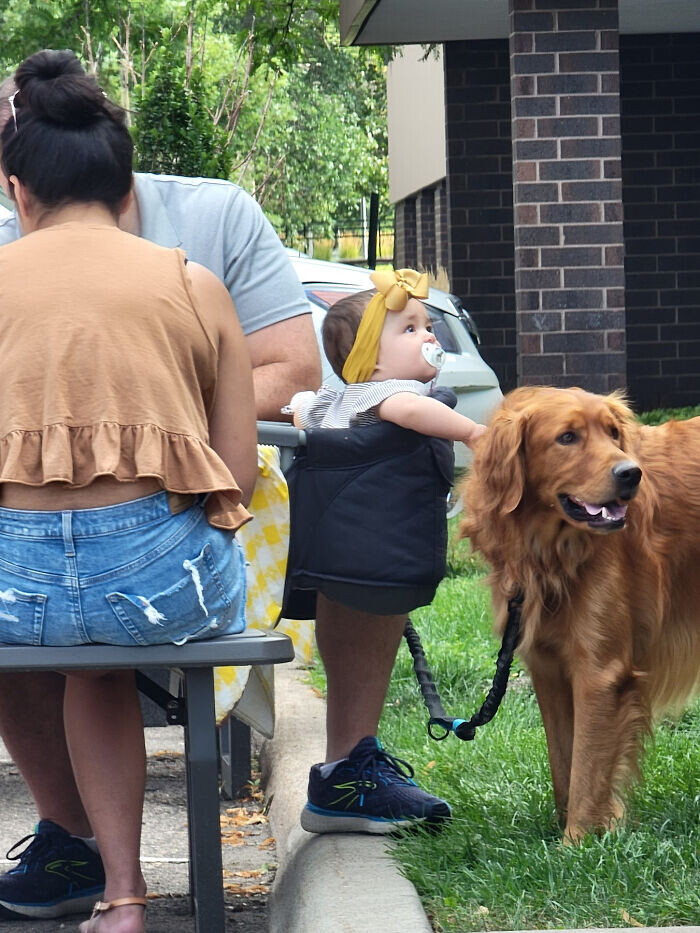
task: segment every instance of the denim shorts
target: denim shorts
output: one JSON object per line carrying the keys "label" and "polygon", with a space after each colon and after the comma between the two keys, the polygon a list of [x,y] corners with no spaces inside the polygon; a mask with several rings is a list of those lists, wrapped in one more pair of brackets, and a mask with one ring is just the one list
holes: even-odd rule
{"label": "denim shorts", "polygon": [[0,643],[61,646],[95,643],[126,646],[185,642],[239,632],[245,628],[246,570],[242,548],[231,533],[208,525],[202,499],[180,513],[171,514],[167,493],[161,492],[110,507],[64,511],[28,511],[0,508]]}

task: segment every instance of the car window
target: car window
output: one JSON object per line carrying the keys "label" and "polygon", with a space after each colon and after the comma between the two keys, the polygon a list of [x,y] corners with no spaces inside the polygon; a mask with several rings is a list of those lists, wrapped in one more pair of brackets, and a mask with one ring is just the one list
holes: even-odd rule
{"label": "car window", "polygon": [[[325,311],[336,302],[363,289],[341,285],[335,286],[324,284],[316,286],[305,286],[305,291],[309,300],[318,307]],[[446,352],[457,353],[462,352],[445,321],[445,314],[431,305],[425,304],[432,322],[436,338]]]}

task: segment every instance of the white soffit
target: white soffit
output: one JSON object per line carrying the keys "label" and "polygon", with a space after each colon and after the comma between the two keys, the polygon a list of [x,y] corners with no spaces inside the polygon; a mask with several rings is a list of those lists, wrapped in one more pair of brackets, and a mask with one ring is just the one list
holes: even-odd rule
{"label": "white soffit", "polygon": [[[344,26],[342,40],[349,44],[416,44],[439,43],[449,41],[506,38],[509,34],[509,0],[366,0],[357,9],[357,0],[341,0],[341,7],[347,11],[344,17],[341,11],[341,22]],[[624,34],[640,33],[700,32],[700,0],[619,0],[620,32]],[[356,11],[352,19],[353,6]]]}
{"label": "white soffit", "polygon": [[387,102],[389,189],[390,202],[395,203],[444,179],[446,171],[446,147],[443,63],[439,54],[424,55],[419,47],[413,45],[405,47],[387,68]]}

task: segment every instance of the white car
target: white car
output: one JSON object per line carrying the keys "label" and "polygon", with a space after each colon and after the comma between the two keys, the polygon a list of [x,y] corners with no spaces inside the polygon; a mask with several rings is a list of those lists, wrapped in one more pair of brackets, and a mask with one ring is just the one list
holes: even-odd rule
{"label": "white car", "polygon": [[[457,410],[478,422],[487,423],[491,415],[503,398],[496,375],[480,356],[477,347],[479,340],[478,331],[471,317],[456,296],[431,288],[426,303],[433,325],[435,335],[446,353],[446,359],[439,376],[438,385],[451,387],[457,395]],[[323,352],[321,336],[321,327],[326,311],[336,301],[354,292],[373,287],[369,277],[371,270],[334,262],[315,260],[297,251],[286,250],[308,297],[322,357],[322,378],[324,383],[339,387],[342,383],[334,373]],[[470,451],[461,443],[455,446],[456,466],[461,469],[470,461]]]}

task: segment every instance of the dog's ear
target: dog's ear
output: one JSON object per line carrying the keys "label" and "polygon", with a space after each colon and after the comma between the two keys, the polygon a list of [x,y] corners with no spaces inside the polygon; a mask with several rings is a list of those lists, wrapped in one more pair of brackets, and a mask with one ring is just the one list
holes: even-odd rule
{"label": "dog's ear", "polygon": [[621,436],[621,446],[625,449],[630,445],[634,431],[638,427],[634,414],[631,409],[623,392],[616,391],[605,397],[606,405],[618,424]]}
{"label": "dog's ear", "polygon": [[483,508],[502,514],[511,513],[517,508],[524,494],[525,482],[524,445],[527,418],[524,412],[505,408],[501,408],[494,416],[487,431],[480,440],[475,453],[473,470],[480,480],[480,490],[483,497]]}

